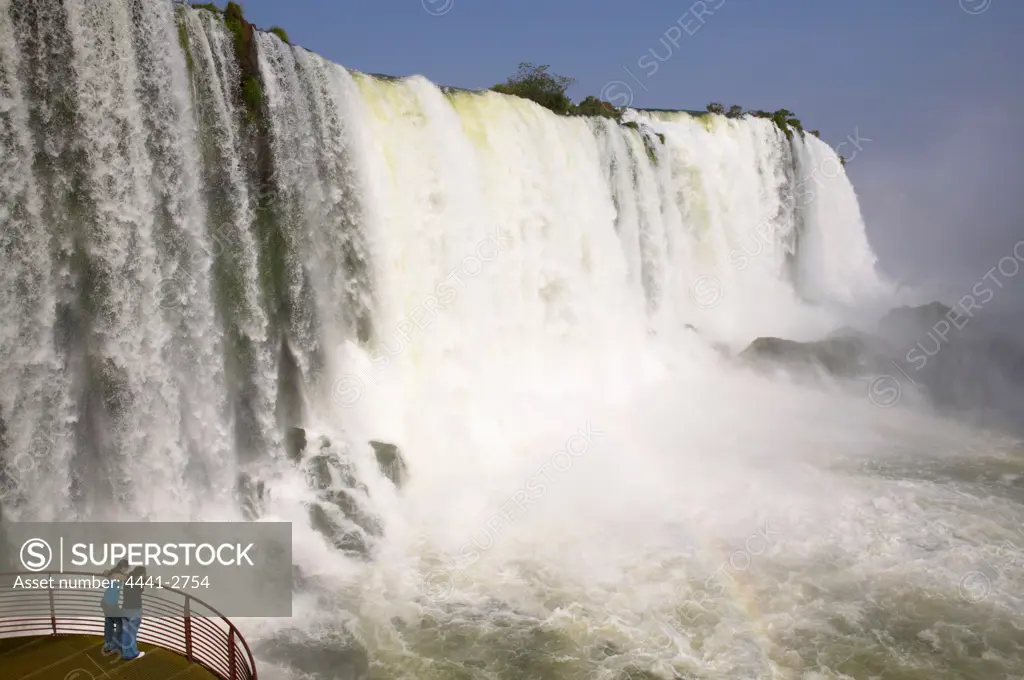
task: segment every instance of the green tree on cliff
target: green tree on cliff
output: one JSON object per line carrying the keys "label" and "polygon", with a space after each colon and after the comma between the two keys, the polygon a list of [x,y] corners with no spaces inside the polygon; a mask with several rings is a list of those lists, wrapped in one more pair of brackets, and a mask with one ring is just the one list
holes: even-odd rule
{"label": "green tree on cliff", "polygon": [[613,105],[598,98],[593,96],[587,96],[580,104],[576,106],[576,114],[587,116],[598,116],[618,119],[621,114]]}
{"label": "green tree on cliff", "polygon": [[278,26],[275,26],[268,29],[268,32],[274,34],[283,42],[290,45],[290,40],[286,30]]}
{"label": "green tree on cliff", "polygon": [[557,113],[568,114],[574,110],[574,105],[565,92],[575,83],[575,79],[550,73],[548,65],[536,66],[529,62],[521,62],[517,72],[504,83],[491,87],[493,91],[517,96],[529,99]]}

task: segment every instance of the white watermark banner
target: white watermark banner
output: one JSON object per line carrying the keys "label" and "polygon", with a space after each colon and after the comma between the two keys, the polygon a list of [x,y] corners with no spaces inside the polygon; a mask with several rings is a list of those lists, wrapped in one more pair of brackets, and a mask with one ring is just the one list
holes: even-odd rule
{"label": "white watermark banner", "polygon": [[124,575],[120,583],[126,587],[141,587],[150,597],[175,591],[196,597],[226,616],[266,617],[291,616],[292,587],[291,523],[238,522],[182,523],[135,522],[131,523],[12,523],[4,525],[5,540],[0,547],[0,571],[9,572],[0,582],[0,592],[13,597],[18,592],[42,589],[59,590],[106,589],[110,584],[107,574],[117,566]]}

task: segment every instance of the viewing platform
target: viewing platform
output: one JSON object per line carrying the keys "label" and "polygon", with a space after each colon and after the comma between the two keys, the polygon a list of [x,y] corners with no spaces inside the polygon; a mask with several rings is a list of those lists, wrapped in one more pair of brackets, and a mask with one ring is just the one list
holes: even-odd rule
{"label": "viewing platform", "polygon": [[138,647],[147,654],[144,658],[131,661],[122,661],[119,656],[104,656],[102,652],[103,640],[101,636],[78,635],[50,635],[0,639],[0,675],[6,680],[99,680],[103,678],[130,680],[217,680],[218,676],[196,663],[190,663],[180,654],[142,643]]}
{"label": "viewing platform", "polygon": [[16,591],[11,587],[17,577],[36,578],[98,575],[81,572],[49,573],[0,573],[0,677],[4,680],[231,680],[258,680],[255,662],[248,645],[234,625],[217,611],[189,594],[168,588],[145,592],[143,598],[143,620],[138,636],[138,648],[146,653],[143,658],[124,662],[119,655],[102,654],[104,620],[100,607],[102,589],[63,589],[58,587]]}

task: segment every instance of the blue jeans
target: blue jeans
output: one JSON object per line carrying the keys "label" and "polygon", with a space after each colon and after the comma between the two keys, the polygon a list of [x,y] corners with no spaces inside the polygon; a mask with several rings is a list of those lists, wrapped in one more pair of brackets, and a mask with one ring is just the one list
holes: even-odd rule
{"label": "blue jeans", "polygon": [[117,651],[121,651],[122,618],[119,617],[105,617],[104,632],[104,643],[103,652]]}
{"label": "blue jeans", "polygon": [[137,645],[137,636],[142,620],[141,615],[121,619],[121,652],[123,660],[131,660],[138,656],[139,652]]}

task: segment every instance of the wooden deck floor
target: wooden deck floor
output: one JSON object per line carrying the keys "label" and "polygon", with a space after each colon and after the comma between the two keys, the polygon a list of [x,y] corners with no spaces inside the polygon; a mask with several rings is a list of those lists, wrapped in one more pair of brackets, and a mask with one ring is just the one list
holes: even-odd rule
{"label": "wooden deck floor", "polygon": [[9,680],[216,680],[216,676],[199,665],[189,664],[185,658],[173,652],[146,644],[140,644],[139,648],[147,654],[141,659],[123,662],[119,656],[106,657],[102,653],[103,639],[96,636],[68,635],[64,636],[47,636],[0,639],[0,679]]}

